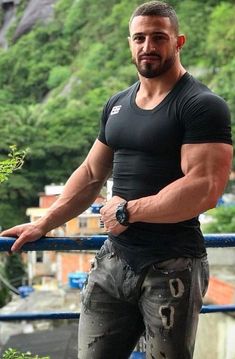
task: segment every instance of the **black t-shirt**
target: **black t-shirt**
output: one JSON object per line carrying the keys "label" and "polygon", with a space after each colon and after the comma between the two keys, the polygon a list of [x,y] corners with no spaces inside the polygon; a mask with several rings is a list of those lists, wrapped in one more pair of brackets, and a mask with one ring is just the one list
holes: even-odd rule
{"label": "black t-shirt", "polygon": [[[182,144],[218,142],[231,144],[230,113],[224,100],[210,91],[207,87],[196,80],[187,72],[158,106],[151,110],[140,109],[135,102],[136,94],[139,88],[139,81],[127,89],[113,96],[107,103],[104,109],[98,139],[105,144],[109,146],[114,150],[113,170],[113,195],[117,195],[127,200],[135,199],[156,194],[170,183],[184,176],[181,169],[181,148]],[[149,264],[171,258],[182,256],[193,256],[200,257],[205,254],[205,248],[198,218],[177,223],[161,224],[137,222],[130,225],[124,232],[117,236],[109,235],[121,256],[126,260],[133,269],[137,271]]]}

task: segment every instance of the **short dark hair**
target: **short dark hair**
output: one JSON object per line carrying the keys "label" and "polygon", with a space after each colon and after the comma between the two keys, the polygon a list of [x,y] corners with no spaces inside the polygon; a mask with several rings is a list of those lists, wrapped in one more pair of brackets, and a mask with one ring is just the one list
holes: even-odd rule
{"label": "short dark hair", "polygon": [[173,7],[170,5],[164,2],[160,1],[151,1],[144,3],[137,7],[134,11],[130,19],[129,24],[130,26],[135,16],[154,16],[167,17],[169,18],[174,29],[177,35],[178,35],[179,31],[179,25],[177,16],[175,11]]}

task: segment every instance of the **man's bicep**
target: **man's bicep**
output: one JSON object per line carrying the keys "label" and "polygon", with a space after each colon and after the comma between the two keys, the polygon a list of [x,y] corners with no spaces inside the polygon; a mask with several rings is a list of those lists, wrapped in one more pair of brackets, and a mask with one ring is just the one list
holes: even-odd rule
{"label": "man's bicep", "polygon": [[84,162],[89,169],[93,175],[93,176],[101,178],[106,177],[111,173],[113,160],[113,150],[108,146],[103,143],[97,139],[94,143]]}
{"label": "man's bicep", "polygon": [[182,146],[181,155],[182,160],[181,161],[182,170],[185,175],[190,175],[198,177],[207,177],[211,181],[215,181],[219,187],[219,191],[226,186],[231,169],[233,150],[232,146],[228,144],[224,143],[201,143],[199,144],[186,144]]}

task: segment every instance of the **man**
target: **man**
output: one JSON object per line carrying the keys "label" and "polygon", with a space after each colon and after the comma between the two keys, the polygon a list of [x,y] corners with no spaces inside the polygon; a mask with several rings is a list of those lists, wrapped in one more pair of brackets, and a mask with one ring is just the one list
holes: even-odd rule
{"label": "man", "polygon": [[227,183],[231,164],[232,154],[229,111],[224,101],[187,73],[180,61],[180,51],[185,42],[185,37],[179,34],[177,17],[174,10],[166,3],[155,1],[140,5],[131,16],[129,41],[133,62],[138,69],[139,81],[128,89],[113,96],[107,103],[103,111],[100,133],[83,164],[72,174],[65,186],[64,192],[44,217],[33,223],[17,226],[3,232],[2,236],[17,236],[12,251],[19,250],[25,242],[36,240],[55,227],[84,211],[94,200],[113,169],[113,196],[101,210],[102,219],[109,234],[109,238],[98,253],[82,296],[82,306],[79,327],[79,359],[124,359],[129,357],[141,334],[146,330],[146,346],[147,358],[190,359],[193,354],[198,317],[208,282],[208,267],[205,248],[197,216],[206,210],[215,206]]}

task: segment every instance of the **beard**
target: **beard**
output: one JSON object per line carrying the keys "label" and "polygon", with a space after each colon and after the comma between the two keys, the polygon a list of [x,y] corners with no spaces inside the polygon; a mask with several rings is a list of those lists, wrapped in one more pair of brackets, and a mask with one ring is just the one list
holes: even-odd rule
{"label": "beard", "polygon": [[[156,63],[151,62],[147,63],[149,62],[142,63],[141,60],[137,62],[136,58],[132,58],[132,61],[135,65],[140,75],[146,78],[154,78],[160,76],[165,73],[172,67],[175,62],[176,57],[174,55],[170,56],[163,62],[161,61],[161,57],[156,55],[153,55],[156,56]],[[152,58],[152,55],[148,54],[151,56]]]}

